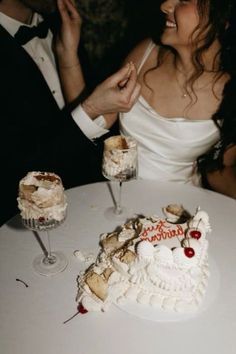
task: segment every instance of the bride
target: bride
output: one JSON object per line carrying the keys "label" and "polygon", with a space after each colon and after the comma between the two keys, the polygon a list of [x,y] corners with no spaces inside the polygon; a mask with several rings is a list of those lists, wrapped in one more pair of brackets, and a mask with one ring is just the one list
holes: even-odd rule
{"label": "bride", "polygon": [[[130,67],[128,79],[120,83],[118,89],[125,91],[128,81],[134,78],[137,67],[137,82],[141,87],[141,94],[129,112],[120,112],[120,130],[122,134],[132,136],[137,139],[139,152],[139,178],[190,183],[210,188],[236,198],[236,114],[235,85],[236,27],[234,23],[236,12],[236,7],[233,0],[218,1],[214,0],[163,0],[160,9],[165,18],[165,24],[159,41],[155,37],[142,41],[128,56],[126,60]],[[61,12],[64,31],[68,28],[70,19]],[[107,111],[106,119],[112,123],[117,115]],[[63,77],[62,83],[65,87],[70,78],[69,74]],[[63,54],[69,58],[71,54],[67,47]],[[65,8],[70,0],[61,0]],[[85,105],[89,106],[89,101],[85,101]],[[140,88],[136,84],[136,91]]]}

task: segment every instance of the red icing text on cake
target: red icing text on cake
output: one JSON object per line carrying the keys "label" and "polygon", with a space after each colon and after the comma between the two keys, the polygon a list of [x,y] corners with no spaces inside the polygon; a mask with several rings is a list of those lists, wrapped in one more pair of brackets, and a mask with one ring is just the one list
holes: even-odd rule
{"label": "red icing text on cake", "polygon": [[141,240],[146,240],[150,242],[160,241],[163,240],[170,239],[174,237],[184,236],[184,231],[183,227],[179,224],[173,225],[175,224],[171,224],[164,220],[161,220],[156,223],[150,226],[144,228],[140,235]]}

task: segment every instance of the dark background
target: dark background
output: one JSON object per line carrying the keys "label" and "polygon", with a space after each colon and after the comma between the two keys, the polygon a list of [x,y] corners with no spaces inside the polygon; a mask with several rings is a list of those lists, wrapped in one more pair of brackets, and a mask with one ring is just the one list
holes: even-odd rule
{"label": "dark background", "polygon": [[143,39],[159,33],[160,31],[161,21],[159,8],[161,0],[107,0],[77,0],[78,7],[83,20],[82,35],[84,40],[84,44],[88,53],[90,65],[93,69],[92,80],[96,84],[101,81],[115,71],[121,66],[122,62],[129,52],[137,43]]}

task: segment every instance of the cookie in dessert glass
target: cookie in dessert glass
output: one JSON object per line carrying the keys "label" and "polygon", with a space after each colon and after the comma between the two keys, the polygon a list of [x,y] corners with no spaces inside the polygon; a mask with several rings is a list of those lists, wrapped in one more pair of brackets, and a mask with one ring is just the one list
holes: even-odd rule
{"label": "cookie in dessert glass", "polygon": [[44,231],[47,235],[47,240],[48,244],[47,249],[40,239],[40,243],[44,252],[36,257],[33,262],[33,267],[36,272],[42,275],[48,276],[56,274],[63,271],[68,266],[68,261],[63,253],[59,251],[51,251],[50,236],[50,230],[60,226],[64,221],[66,217],[67,203],[63,185],[60,177],[54,173],[48,172],[38,172],[34,171],[29,173],[19,181],[19,194],[17,199],[23,225],[32,231],[39,232]]}

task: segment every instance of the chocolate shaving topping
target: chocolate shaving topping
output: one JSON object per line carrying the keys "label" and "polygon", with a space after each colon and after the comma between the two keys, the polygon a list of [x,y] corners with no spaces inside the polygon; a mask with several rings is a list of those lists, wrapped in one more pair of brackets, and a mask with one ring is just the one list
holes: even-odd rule
{"label": "chocolate shaving topping", "polygon": [[39,174],[41,175],[36,175],[35,178],[40,181],[41,180],[47,180],[51,182],[58,181],[56,182],[60,182],[60,178],[55,175],[45,174]]}
{"label": "chocolate shaving topping", "polygon": [[128,149],[129,147],[127,143],[125,138],[122,137],[122,149]]}

